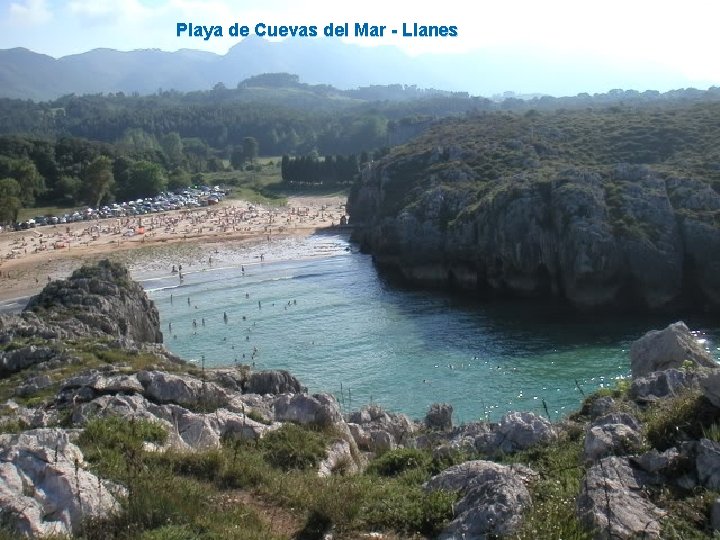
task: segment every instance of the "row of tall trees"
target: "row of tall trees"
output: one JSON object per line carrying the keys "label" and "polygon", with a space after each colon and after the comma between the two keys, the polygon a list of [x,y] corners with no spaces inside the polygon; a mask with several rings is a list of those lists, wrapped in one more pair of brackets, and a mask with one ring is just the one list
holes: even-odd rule
{"label": "row of tall trees", "polygon": [[337,155],[335,156],[329,155],[321,159],[315,154],[291,158],[287,155],[283,155],[281,163],[281,177],[284,182],[318,183],[327,184],[342,184],[352,182],[359,171],[359,162],[355,153],[348,156]]}

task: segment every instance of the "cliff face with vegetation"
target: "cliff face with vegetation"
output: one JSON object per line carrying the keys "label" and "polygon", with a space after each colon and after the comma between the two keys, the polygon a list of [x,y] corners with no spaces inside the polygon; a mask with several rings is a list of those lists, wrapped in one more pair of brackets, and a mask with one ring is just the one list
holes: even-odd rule
{"label": "cliff face with vegetation", "polygon": [[355,237],[380,265],[398,269],[408,280],[425,285],[457,287],[486,295],[557,298],[583,309],[628,308],[658,310],[686,307],[716,310],[720,308],[720,156],[716,149],[720,139],[720,129],[714,121],[720,107],[711,103],[683,106],[677,103],[661,109],[633,109],[618,107],[602,110],[486,114],[443,123],[367,168],[351,194],[348,207],[356,230]]}

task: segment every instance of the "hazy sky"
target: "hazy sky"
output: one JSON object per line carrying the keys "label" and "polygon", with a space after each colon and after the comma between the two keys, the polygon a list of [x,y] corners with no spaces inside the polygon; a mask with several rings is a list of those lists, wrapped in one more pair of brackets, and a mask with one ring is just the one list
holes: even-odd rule
{"label": "hazy sky", "polygon": [[522,53],[547,54],[559,59],[581,62],[586,58],[631,70],[636,66],[648,66],[699,88],[720,83],[720,44],[717,37],[720,20],[720,2],[692,0],[672,1],[605,0],[601,1],[575,0],[418,1],[366,0],[347,2],[336,0],[305,1],[261,0],[0,0],[0,48],[24,47],[56,57],[102,47],[121,49],[158,48],[171,51],[181,48],[194,48],[223,53],[236,42],[237,38],[177,38],[175,31],[177,22],[222,26],[225,34],[228,25],[237,22],[253,27],[256,23],[323,26],[330,22],[366,22],[400,28],[403,23],[458,25],[459,37],[451,39],[429,39],[392,37],[354,40],[365,45],[394,44],[413,54],[502,48]]}

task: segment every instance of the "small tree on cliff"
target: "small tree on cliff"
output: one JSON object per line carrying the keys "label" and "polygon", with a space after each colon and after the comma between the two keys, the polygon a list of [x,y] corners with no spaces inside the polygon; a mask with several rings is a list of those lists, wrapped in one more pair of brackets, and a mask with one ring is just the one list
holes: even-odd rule
{"label": "small tree on cliff", "polygon": [[259,150],[259,146],[257,140],[253,137],[244,137],[242,144],[243,152],[245,160],[249,160],[252,164],[254,160],[258,155]]}

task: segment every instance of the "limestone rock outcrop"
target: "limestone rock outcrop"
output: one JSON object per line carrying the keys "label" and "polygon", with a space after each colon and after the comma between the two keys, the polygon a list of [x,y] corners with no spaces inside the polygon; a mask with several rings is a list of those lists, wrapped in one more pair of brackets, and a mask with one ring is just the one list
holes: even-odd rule
{"label": "limestone rock outcrop", "polygon": [[274,408],[275,420],[279,422],[293,422],[304,425],[328,426],[343,422],[342,414],[339,405],[333,396],[326,394],[316,394],[312,395],[300,394],[284,394],[277,397],[274,402]]}
{"label": "limestone rock outcrop", "polygon": [[494,535],[503,536],[512,532],[521,522],[523,510],[531,504],[531,496],[525,484],[535,473],[523,466],[507,466],[489,461],[477,460],[463,463],[445,470],[427,482],[424,489],[431,491],[439,490],[458,491],[461,497],[454,507],[454,518],[440,534],[440,539],[485,538]]}
{"label": "limestone rock outcrop", "polygon": [[71,440],[67,431],[56,429],[40,429],[13,435],[0,435],[0,521],[11,526],[17,532],[24,536],[70,535],[78,531],[84,519],[104,516],[119,509],[116,497],[123,494],[121,488],[99,479],[85,469],[82,452]]}
{"label": "limestone rock outcrop", "polygon": [[307,389],[303,388],[298,379],[285,370],[269,370],[265,371],[251,372],[244,384],[243,389],[244,392],[254,394],[270,394],[301,393]]}
{"label": "limestone rock outcrop", "polygon": [[431,405],[425,417],[425,424],[428,429],[444,431],[452,429],[452,417],[453,409],[452,405],[445,403],[435,403]]}
{"label": "limestone rock outcrop", "polygon": [[625,413],[607,414],[595,420],[588,428],[584,443],[584,456],[586,460],[595,461],[602,457],[624,455],[640,448],[642,441],[639,422],[633,417]]}
{"label": "limestone rock outcrop", "polygon": [[652,481],[645,471],[633,466],[627,458],[608,457],[602,459],[588,470],[582,484],[581,492],[577,500],[578,517],[583,521],[589,530],[596,531],[593,537],[599,540],[612,539],[659,538],[661,527],[660,521],[667,513],[646,499],[642,489]]}
{"label": "limestone rock outcrop", "polygon": [[381,452],[405,445],[411,441],[416,430],[416,426],[405,414],[388,412],[377,405],[370,405],[351,413],[348,418],[348,425],[355,441],[361,450],[373,452]]}
{"label": "limestone rock outcrop", "polygon": [[51,343],[69,339],[100,338],[107,341],[106,345],[131,351],[150,344],[162,343],[163,337],[160,329],[159,312],[138,283],[130,279],[127,269],[120,265],[104,260],[94,265],[84,266],[73,273],[70,278],[49,282],[37,296],[31,298],[21,315],[0,315],[0,346],[12,343],[16,344],[9,350],[0,350],[0,376],[41,364],[52,365],[59,363],[69,363],[70,359]]}
{"label": "limestone rock outcrop", "polygon": [[163,337],[160,328],[159,313],[153,302],[149,299],[139,283],[132,280],[127,269],[120,265],[103,259],[94,266],[85,266],[75,271],[69,279],[52,281],[36,296],[29,301],[26,309],[41,315],[44,319],[52,321],[66,327],[74,322],[78,322],[89,331],[97,331],[117,338],[127,338],[139,343],[162,343]]}
{"label": "limestone rock outcrop", "polygon": [[700,383],[703,376],[701,373],[691,370],[680,370],[672,368],[662,371],[655,371],[645,376],[636,378],[632,381],[629,392],[629,396],[636,401],[650,401],[662,398],[675,396],[688,389],[697,387]]}
{"label": "limestone rock outcrop", "polygon": [[498,445],[501,450],[505,452],[512,452],[520,450],[524,450],[541,443],[549,443],[557,438],[557,431],[551,422],[542,417],[530,412],[514,412],[504,415],[501,419],[498,429]]}
{"label": "limestone rock outcrop", "polygon": [[[431,146],[444,143],[430,133],[415,143],[413,152],[402,149],[367,167],[349,199],[348,208],[355,227],[353,234],[364,250],[372,253],[378,266],[390,268],[415,284],[472,291],[484,297],[504,296],[559,299],[581,310],[668,310],[679,306],[700,311],[720,309],[720,227],[710,217],[720,208],[720,194],[707,183],[694,179],[669,177],[644,166],[609,162],[603,172],[577,167],[573,160],[562,166],[552,163],[552,173],[539,174],[529,164],[545,158],[537,155],[537,144],[519,143],[529,155],[537,157],[525,163],[503,161],[499,166],[514,170],[499,177],[487,177],[488,159],[508,142],[484,130],[482,122],[465,121],[462,132],[481,131],[479,139],[469,135],[459,141],[455,153]],[[484,150],[477,149],[483,136],[492,141]]]}
{"label": "limestone rock outcrop", "polygon": [[695,366],[706,367],[720,367],[692,334],[683,322],[676,322],[661,330],[655,330],[648,332],[632,344],[630,354],[632,374],[633,378],[646,376],[653,372],[682,367],[686,360]]}

